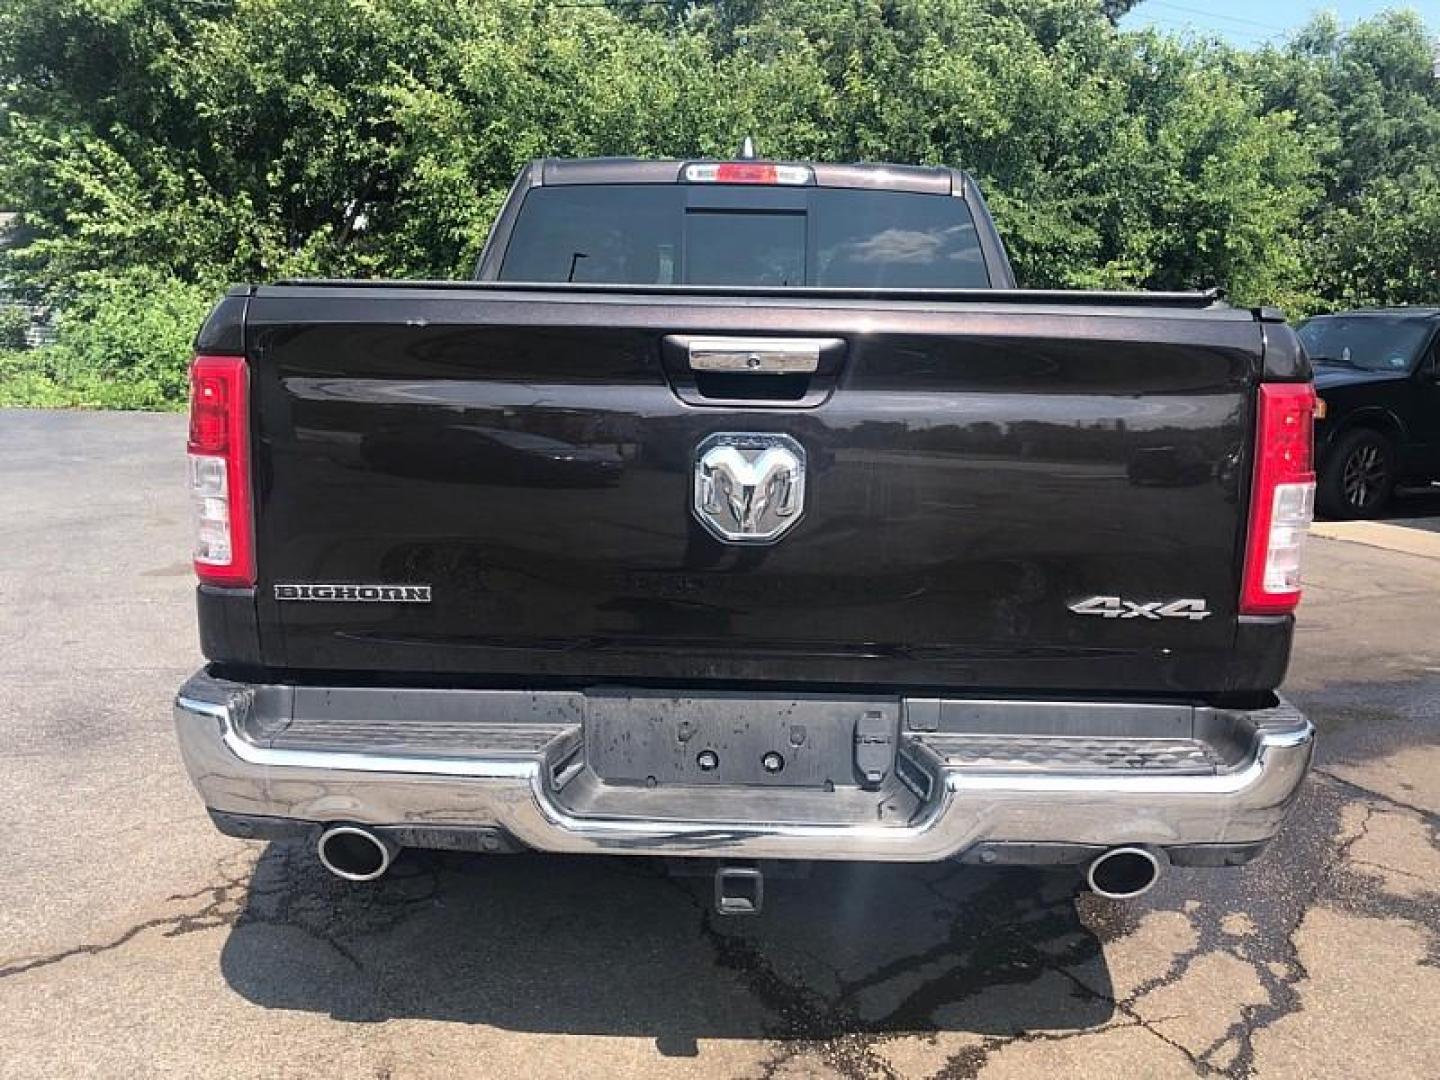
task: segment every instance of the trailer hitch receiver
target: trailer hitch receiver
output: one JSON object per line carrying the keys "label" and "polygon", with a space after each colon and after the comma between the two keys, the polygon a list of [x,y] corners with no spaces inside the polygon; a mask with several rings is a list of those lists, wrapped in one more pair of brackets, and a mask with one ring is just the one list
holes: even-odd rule
{"label": "trailer hitch receiver", "polygon": [[762,911],[764,890],[763,873],[758,866],[723,864],[717,870],[715,876],[715,911],[721,915],[754,915]]}

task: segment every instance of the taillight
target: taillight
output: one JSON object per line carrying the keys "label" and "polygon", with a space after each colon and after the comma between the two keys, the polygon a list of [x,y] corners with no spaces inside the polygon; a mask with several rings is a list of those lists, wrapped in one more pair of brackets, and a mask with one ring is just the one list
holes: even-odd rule
{"label": "taillight", "polygon": [[809,167],[796,165],[779,165],[771,163],[742,161],[743,162],[697,163],[686,165],[682,174],[687,182],[696,183],[807,185],[813,181],[813,172]]}
{"label": "taillight", "polygon": [[1304,541],[1313,515],[1315,476],[1313,469],[1313,422],[1316,398],[1313,386],[1307,383],[1274,384],[1259,386],[1257,434],[1246,556],[1240,603],[1241,614],[1282,614],[1294,611],[1301,597],[1300,563]]}
{"label": "taillight", "polygon": [[197,530],[193,561],[197,575],[203,583],[234,587],[250,587],[256,582],[252,527],[248,427],[248,370],[244,358],[223,356],[197,356],[192,363],[188,450],[190,490],[195,505]]}

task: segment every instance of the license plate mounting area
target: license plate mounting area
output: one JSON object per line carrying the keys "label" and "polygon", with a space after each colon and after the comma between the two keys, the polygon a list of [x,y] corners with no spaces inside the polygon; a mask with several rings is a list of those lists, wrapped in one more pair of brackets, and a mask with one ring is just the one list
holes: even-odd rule
{"label": "license plate mounting area", "polygon": [[587,765],[606,783],[647,785],[750,785],[811,788],[876,786],[892,768],[900,714],[899,699],[826,698],[815,696],[760,698],[743,693],[684,696],[639,692],[589,693],[584,726]]}

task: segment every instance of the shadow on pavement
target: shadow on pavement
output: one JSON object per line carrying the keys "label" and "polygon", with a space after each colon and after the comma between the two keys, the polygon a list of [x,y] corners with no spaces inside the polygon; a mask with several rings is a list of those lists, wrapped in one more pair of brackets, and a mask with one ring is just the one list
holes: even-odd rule
{"label": "shadow on pavement", "polygon": [[[1370,520],[1385,522],[1436,531],[1440,531],[1440,485],[1400,488],[1396,490],[1387,506]],[[1317,520],[1341,520],[1322,513],[1317,509]]]}
{"label": "shadow on pavement", "polygon": [[817,865],[807,878],[768,879],[764,914],[742,919],[714,916],[709,909],[710,878],[673,878],[652,860],[406,853],[384,881],[353,887],[328,877],[305,845],[278,842],[265,848],[222,956],[222,973],[237,993],[265,1007],[317,1012],[356,1022],[418,1018],[486,1024],[510,1030],[652,1037],[663,1054],[694,1055],[699,1037],[826,1039],[853,1033],[954,1030],[1000,1035],[1036,1029],[1073,1030],[1102,1024],[1112,1016],[1111,984],[1097,937],[1080,921],[1073,873],[935,866]]}
{"label": "shadow on pavement", "polygon": [[1430,529],[1440,529],[1440,486],[1431,485],[1426,487],[1401,489],[1395,493],[1390,504],[1377,519],[1398,524],[1413,522],[1419,527]]}

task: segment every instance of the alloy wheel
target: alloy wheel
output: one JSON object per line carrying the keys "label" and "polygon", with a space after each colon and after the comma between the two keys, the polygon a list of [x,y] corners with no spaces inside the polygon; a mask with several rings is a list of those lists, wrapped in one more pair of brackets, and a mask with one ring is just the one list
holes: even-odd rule
{"label": "alloy wheel", "polygon": [[1372,442],[1366,442],[1356,447],[1346,460],[1342,472],[1342,489],[1346,502],[1356,510],[1365,510],[1383,491],[1387,473],[1386,464],[1380,447]]}

